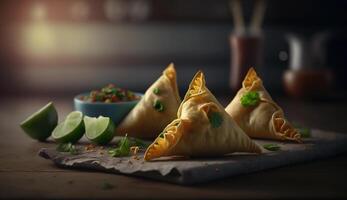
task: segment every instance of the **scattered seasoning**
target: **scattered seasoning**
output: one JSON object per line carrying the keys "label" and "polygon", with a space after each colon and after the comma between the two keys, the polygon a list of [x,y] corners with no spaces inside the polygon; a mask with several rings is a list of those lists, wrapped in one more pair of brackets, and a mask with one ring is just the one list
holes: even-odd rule
{"label": "scattered seasoning", "polygon": [[94,151],[96,146],[93,144],[87,144],[89,145],[85,146],[85,151]]}
{"label": "scattered seasoning", "polygon": [[217,168],[214,169],[216,170],[214,171],[219,172],[219,169]]}
{"label": "scattered seasoning", "polygon": [[79,154],[78,153],[78,149],[71,143],[62,143],[60,144],[56,147],[56,149],[57,151],[62,152],[68,152],[73,155]]}
{"label": "scattered seasoning", "polygon": [[69,184],[73,184],[75,182],[73,180],[69,180],[68,183]]}
{"label": "scattered seasoning", "polygon": [[159,112],[165,111],[164,110],[164,106],[162,102],[158,100],[156,100],[153,105],[153,108],[157,110]]}
{"label": "scattered seasoning", "polygon": [[112,148],[107,152],[113,157],[117,157],[128,156],[131,154],[129,153],[136,154],[138,154],[136,153],[142,149],[140,148],[147,148],[148,144],[147,144],[143,141],[141,139],[135,138],[129,138],[126,134],[119,142],[116,148]]}
{"label": "scattered seasoning", "polygon": [[153,91],[154,94],[158,95],[160,92],[159,88],[154,88]]}
{"label": "scattered seasoning", "polygon": [[132,158],[136,160],[140,160],[140,157],[136,155],[135,154]]}
{"label": "scattered seasoning", "polygon": [[132,146],[131,148],[130,146],[130,150],[132,154],[132,155],[136,155],[139,150],[139,147],[137,146]]}
{"label": "scattered seasoning", "polygon": [[260,99],[259,93],[255,91],[251,91],[246,93],[241,97],[240,102],[241,100],[241,105],[245,107],[248,107],[257,105],[259,103]]}
{"label": "scattered seasoning", "polygon": [[216,128],[220,127],[223,121],[223,117],[222,117],[221,113],[217,112],[210,112],[208,117],[212,127],[215,128]]}
{"label": "scattered seasoning", "polygon": [[111,184],[107,182],[103,182],[102,187],[101,185],[101,189],[106,190],[110,190],[114,188],[114,185]]}
{"label": "scattered seasoning", "polygon": [[280,150],[280,146],[276,144],[264,144],[263,147],[268,150],[271,151],[276,151]]}

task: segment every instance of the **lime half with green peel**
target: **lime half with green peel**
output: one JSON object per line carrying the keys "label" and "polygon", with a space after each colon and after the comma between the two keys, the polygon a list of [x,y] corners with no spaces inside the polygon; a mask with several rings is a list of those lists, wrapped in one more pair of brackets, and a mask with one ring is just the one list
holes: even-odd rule
{"label": "lime half with green peel", "polygon": [[99,116],[98,118],[91,117],[85,116],[84,119],[84,123],[86,131],[86,137],[93,142],[99,144],[106,144],[112,140],[115,134],[115,126],[111,119],[108,117]]}
{"label": "lime half with green peel", "polygon": [[57,126],[56,127],[53,131],[52,136],[54,140],[60,143],[74,143],[78,141],[83,135],[85,131],[84,127],[83,118],[83,114],[78,111],[74,111],[67,115],[67,116],[65,120]]}
{"label": "lime half with green peel", "polygon": [[58,115],[56,110],[52,102],[49,102],[49,103],[36,112],[30,116],[20,124],[20,126],[31,138],[36,139],[40,141],[44,141],[45,140],[51,135],[52,131],[56,126],[58,122]]}

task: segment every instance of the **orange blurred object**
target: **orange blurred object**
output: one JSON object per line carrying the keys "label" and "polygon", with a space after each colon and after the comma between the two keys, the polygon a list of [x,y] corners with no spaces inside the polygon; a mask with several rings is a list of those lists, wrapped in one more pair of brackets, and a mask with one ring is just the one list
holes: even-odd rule
{"label": "orange blurred object", "polygon": [[314,70],[312,69],[307,69],[303,70],[286,70],[283,75],[283,80],[285,89],[288,95],[295,98],[324,98],[325,95],[328,95],[329,91],[331,91],[333,84],[333,74],[331,70],[327,69]]}

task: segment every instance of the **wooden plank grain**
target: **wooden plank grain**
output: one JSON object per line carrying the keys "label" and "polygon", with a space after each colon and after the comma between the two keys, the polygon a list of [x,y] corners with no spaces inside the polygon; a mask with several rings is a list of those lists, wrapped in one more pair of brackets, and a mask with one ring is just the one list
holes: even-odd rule
{"label": "wooden plank grain", "polygon": [[[37,156],[37,151],[44,147],[54,147],[53,143],[40,143],[31,139],[24,134],[18,126],[21,120],[52,99],[44,98],[32,98],[28,99],[11,99],[0,103],[0,125],[1,129],[0,152],[0,199],[20,198],[43,199],[70,199],[74,198],[83,199],[101,198],[110,199],[202,199],[279,198],[347,198],[345,190],[345,181],[347,177],[347,154],[325,160],[290,166],[230,178],[224,180],[191,186],[182,186],[148,180],[144,179],[111,174],[86,171],[68,170],[57,168],[50,162]],[[279,104],[283,107],[290,119],[311,127],[340,132],[347,132],[346,122],[347,105],[343,102],[332,103],[308,102],[295,102],[280,98]],[[54,99],[60,116],[63,116],[72,109],[72,102],[68,99]],[[114,187],[108,190],[102,189],[104,183],[111,183]]]}
{"label": "wooden plank grain", "polygon": [[[99,198],[124,199],[128,198],[137,199],[147,198],[156,199],[162,199],[167,197],[172,198],[190,198],[196,196],[196,194],[203,195],[207,198],[219,197],[218,192],[200,190],[196,188],[183,187],[163,184],[151,181],[134,179],[130,177],[100,173],[86,172],[73,172],[67,172],[54,173],[50,172],[23,172],[7,173],[1,176],[6,184],[0,184],[0,197],[17,198],[46,198],[69,199],[77,198],[88,199]],[[106,183],[112,186],[108,188],[103,187]]]}
{"label": "wooden plank grain", "polygon": [[[333,198],[346,197],[344,182],[347,176],[346,170],[347,162],[347,156],[340,156],[328,160],[309,163],[297,166],[292,166],[255,173],[215,182],[193,186],[182,186],[118,175],[85,171],[37,172],[18,172],[6,173],[0,172],[2,180],[0,184],[0,197],[13,198],[54,198],[61,199],[80,198],[84,199],[97,198],[124,199],[128,198],[137,199],[227,199],[254,198],[302,198],[306,197],[315,198]],[[113,188],[107,189],[102,188],[105,183],[111,184]]]}

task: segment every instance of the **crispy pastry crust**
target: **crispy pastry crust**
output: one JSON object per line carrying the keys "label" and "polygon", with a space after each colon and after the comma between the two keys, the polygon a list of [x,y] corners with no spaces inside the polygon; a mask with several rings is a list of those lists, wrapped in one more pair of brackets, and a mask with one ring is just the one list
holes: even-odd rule
{"label": "crispy pastry crust", "polygon": [[[227,113],[231,115],[240,126],[250,137],[259,138],[273,139],[278,140],[288,140],[292,141],[301,142],[301,138],[299,133],[288,121],[284,116],[283,109],[274,102],[269,94],[264,87],[262,81],[258,76],[256,72],[253,68],[250,68],[242,84],[243,86],[238,92],[235,97],[226,108]],[[259,104],[253,107],[243,107],[240,101],[241,97],[246,93],[252,91],[258,92],[260,96],[260,100]]]}
{"label": "crispy pastry crust", "polygon": [[[176,114],[181,101],[179,96],[176,77],[176,73],[173,62],[163,71],[163,73],[147,90],[144,95],[139,102],[130,112],[125,118],[119,125],[116,132],[120,135],[124,135],[127,133],[129,136],[143,138],[155,138],[160,131],[164,129],[166,125],[176,118]],[[159,112],[153,108],[154,101],[160,101],[164,107],[163,111]],[[152,91],[156,88],[160,89],[157,95]]]}
{"label": "crispy pastry crust", "polygon": [[[176,155],[181,156],[209,156],[222,155],[235,152],[242,152],[261,153],[261,149],[246,135],[225,111],[205,85],[205,81],[203,73],[200,70],[194,77],[184,98],[177,112],[178,117],[169,124],[150,146],[146,150],[144,159],[148,161],[159,157]],[[223,120],[222,124],[219,128],[212,127],[208,116],[213,112],[219,112]]]}

